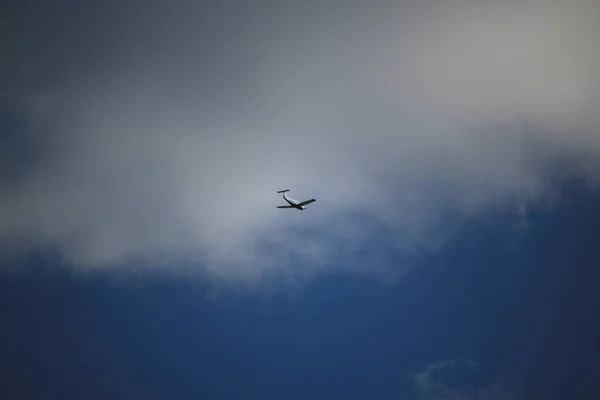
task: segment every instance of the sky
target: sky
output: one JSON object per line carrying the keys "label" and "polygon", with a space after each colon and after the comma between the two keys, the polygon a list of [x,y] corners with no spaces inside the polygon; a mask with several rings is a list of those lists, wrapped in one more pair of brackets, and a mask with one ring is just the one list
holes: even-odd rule
{"label": "sky", "polygon": [[[49,391],[75,396],[97,390],[96,396],[166,398],[178,385],[184,398],[206,393],[209,398],[338,396],[501,399],[583,393],[600,371],[600,360],[578,359],[580,347],[600,340],[591,310],[598,310],[598,298],[585,291],[599,277],[590,267],[598,259],[590,239],[598,220],[597,191],[600,174],[600,47],[600,4],[594,0],[464,1],[323,2],[147,0],[73,1],[7,0],[0,14],[0,44],[5,62],[0,63],[0,257],[3,290],[2,317],[11,328],[2,339],[10,385],[36,398]],[[317,198],[305,211],[278,210],[281,188],[297,199]],[[552,369],[551,352],[571,370]],[[559,335],[581,342],[565,350]],[[48,372],[49,360],[66,360],[55,372]],[[491,346],[507,352],[493,361]],[[542,388],[542,380],[549,375],[556,383]],[[467,327],[484,323],[492,327],[470,331]],[[455,384],[453,374],[472,381]],[[489,290],[505,290],[492,300]],[[80,381],[78,390],[66,383]]]}

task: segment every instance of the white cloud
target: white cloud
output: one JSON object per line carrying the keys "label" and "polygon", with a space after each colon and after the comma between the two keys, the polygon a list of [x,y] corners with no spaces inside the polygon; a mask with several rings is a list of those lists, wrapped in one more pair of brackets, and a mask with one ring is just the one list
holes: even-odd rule
{"label": "white cloud", "polygon": [[[500,202],[509,201],[519,207],[552,193],[545,176],[551,157],[574,157],[584,163],[592,178],[597,176],[600,144],[598,113],[600,103],[598,2],[588,1],[434,1],[374,6],[364,2],[312,5],[242,2],[229,8],[223,4],[202,10],[195,2],[125,1],[114,13],[108,4],[88,15],[75,4],[72,18],[52,24],[51,17],[39,22],[39,30],[20,41],[5,102],[27,114],[37,140],[43,140],[41,161],[17,185],[5,186],[0,204],[0,236],[5,241],[24,236],[31,242],[56,244],[68,260],[85,267],[118,263],[128,257],[154,257],[165,252],[177,258],[203,260],[211,272],[227,280],[258,278],[268,269],[289,268],[289,255],[297,252],[318,270],[370,239],[360,223],[347,215],[361,212],[385,223],[402,251],[438,244],[448,232],[437,226],[442,210],[478,216]],[[275,192],[286,186],[295,198],[316,197],[317,201],[307,212],[288,212],[274,208],[280,201]],[[256,246],[266,240],[281,246],[277,253],[261,251]],[[318,230],[322,241],[293,233],[300,228]],[[53,71],[42,84],[34,84],[39,71]],[[357,264],[370,264],[357,256]]]}

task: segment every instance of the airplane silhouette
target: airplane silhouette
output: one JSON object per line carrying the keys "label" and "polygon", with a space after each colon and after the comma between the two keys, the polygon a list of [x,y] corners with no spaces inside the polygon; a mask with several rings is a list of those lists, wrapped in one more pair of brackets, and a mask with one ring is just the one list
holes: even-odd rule
{"label": "airplane silhouette", "polygon": [[294,208],[300,210],[305,210],[305,206],[317,200],[313,199],[310,199],[302,202],[289,198],[286,196],[286,192],[290,191],[289,189],[285,189],[277,192],[278,193],[283,193],[283,197],[284,199],[289,205],[276,206],[278,207],[276,208]]}

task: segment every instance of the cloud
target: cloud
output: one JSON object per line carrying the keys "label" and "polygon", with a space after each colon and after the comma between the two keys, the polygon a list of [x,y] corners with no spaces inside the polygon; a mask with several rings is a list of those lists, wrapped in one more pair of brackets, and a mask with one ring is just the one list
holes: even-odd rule
{"label": "cloud", "polygon": [[[297,259],[313,266],[308,275],[332,265],[343,255],[354,255],[352,268],[368,270],[379,257],[362,255],[376,233],[386,233],[393,249],[404,254],[438,246],[452,232],[444,227],[442,215],[477,216],[504,202],[522,208],[553,193],[548,176],[554,158],[575,159],[591,180],[598,176],[600,83],[598,46],[600,5],[593,1],[406,1],[378,7],[362,2],[293,3],[283,2],[246,2],[138,1],[82,3],[62,0],[66,14],[33,0],[15,4],[8,14],[9,60],[3,71],[1,104],[10,113],[23,116],[35,161],[1,188],[0,233],[3,243],[49,244],[57,246],[68,261],[83,267],[118,265],[127,260],[194,260],[224,280],[254,281],[269,271],[288,273]],[[318,198],[306,213],[275,209],[280,200],[275,191],[289,187],[294,198]],[[364,229],[365,218],[376,229]]]}
{"label": "cloud", "polygon": [[482,383],[472,378],[479,374],[478,368],[474,362],[470,360],[466,362],[460,362],[453,360],[441,360],[433,363],[424,370],[414,376],[414,382],[418,397],[425,400],[430,399],[465,400],[512,400],[516,399],[515,394],[509,390],[499,381],[495,381]]}

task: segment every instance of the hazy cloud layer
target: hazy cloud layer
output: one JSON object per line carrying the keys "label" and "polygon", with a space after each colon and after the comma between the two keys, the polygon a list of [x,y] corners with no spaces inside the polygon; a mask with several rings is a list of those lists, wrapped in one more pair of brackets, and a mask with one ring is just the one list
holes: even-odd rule
{"label": "hazy cloud layer", "polygon": [[[102,266],[133,258],[197,260],[225,279],[258,277],[266,270],[289,267],[297,257],[305,257],[316,267],[329,265],[343,254],[355,254],[353,268],[369,268],[371,258],[357,253],[373,236],[356,214],[377,220],[393,233],[391,241],[402,253],[438,244],[447,232],[438,226],[440,214],[451,211],[456,215],[483,215],[489,207],[505,202],[520,208],[553,192],[548,182],[549,162],[562,157],[577,159],[590,178],[597,177],[599,157],[600,65],[600,4],[592,0],[536,1],[482,1],[330,2],[232,1],[218,2],[133,0],[87,3],[64,0],[59,5],[29,0],[16,4],[7,14],[5,52],[9,61],[2,69],[2,103],[6,111],[26,119],[27,144],[36,161],[2,186],[0,232],[3,243],[56,244],[68,260],[83,266]],[[306,213],[274,208],[282,202],[275,191],[290,187],[292,198],[318,198]]]}

